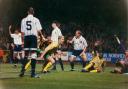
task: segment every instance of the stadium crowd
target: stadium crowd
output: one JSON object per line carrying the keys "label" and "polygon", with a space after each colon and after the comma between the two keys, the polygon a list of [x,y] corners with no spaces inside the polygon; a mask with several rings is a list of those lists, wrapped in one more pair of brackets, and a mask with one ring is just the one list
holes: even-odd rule
{"label": "stadium crowd", "polygon": [[[70,23],[66,24],[61,24],[61,29],[63,34],[68,38],[73,37],[74,32],[75,34],[75,29],[79,28],[82,32],[83,35],[86,39],[88,43],[88,52],[91,52],[94,47],[94,45],[93,45],[96,40],[98,40],[102,41],[103,44],[102,47],[103,52],[108,53],[118,53],[123,52],[120,49],[120,47],[114,37],[113,31],[111,29],[107,28],[103,27],[105,26],[100,26],[93,23],[87,24],[81,24],[79,25],[75,23]],[[14,42],[13,41],[8,34],[8,30],[7,32],[2,26],[1,24],[0,27],[0,48],[2,48],[4,50],[10,50],[10,43]],[[48,35],[48,37],[51,32],[51,29],[50,24],[49,26],[48,24],[44,26],[44,32],[42,32],[46,34],[44,35]],[[125,38],[120,38],[123,44],[124,45],[128,44],[127,43]],[[120,33],[119,36],[120,37]]]}

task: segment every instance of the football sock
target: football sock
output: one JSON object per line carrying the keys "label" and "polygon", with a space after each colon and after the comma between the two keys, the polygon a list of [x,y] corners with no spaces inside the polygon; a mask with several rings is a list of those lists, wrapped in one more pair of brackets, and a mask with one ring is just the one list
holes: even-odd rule
{"label": "football sock", "polygon": [[48,62],[48,63],[44,69],[43,71],[48,71],[48,69],[52,67],[52,63],[50,62]]}
{"label": "football sock", "polygon": [[32,76],[35,75],[36,62],[36,60],[35,59],[31,59],[31,74]]}
{"label": "football sock", "polygon": [[64,69],[63,62],[62,61],[60,57],[59,62],[61,66],[62,72]]}

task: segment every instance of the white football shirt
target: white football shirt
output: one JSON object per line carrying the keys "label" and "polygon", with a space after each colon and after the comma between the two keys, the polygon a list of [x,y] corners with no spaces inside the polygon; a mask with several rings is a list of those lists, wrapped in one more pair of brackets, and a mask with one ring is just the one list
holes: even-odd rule
{"label": "white football shirt", "polygon": [[38,19],[32,15],[28,15],[27,17],[22,20],[21,25],[21,32],[23,32],[25,36],[33,35],[38,36],[38,31],[42,30],[42,27],[40,23],[39,19]]}
{"label": "white football shirt", "polygon": [[78,38],[74,37],[72,41],[73,41],[74,49],[75,50],[82,50],[88,46],[87,43],[87,42],[83,36],[81,36]]}
{"label": "white football shirt", "polygon": [[57,27],[54,29],[53,29],[51,37],[52,42],[58,42],[59,36],[62,36],[61,30]]}
{"label": "white football shirt", "polygon": [[22,34],[20,33],[18,34],[11,34],[12,39],[13,38],[15,46],[16,45],[22,45]]}

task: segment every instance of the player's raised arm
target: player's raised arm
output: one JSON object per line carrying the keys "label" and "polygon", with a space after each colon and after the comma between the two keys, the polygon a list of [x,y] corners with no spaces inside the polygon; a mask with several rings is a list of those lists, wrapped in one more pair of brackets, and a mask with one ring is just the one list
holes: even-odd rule
{"label": "player's raised arm", "polygon": [[11,36],[12,32],[11,31],[12,25],[9,25],[9,33]]}
{"label": "player's raised arm", "polygon": [[125,48],[123,44],[121,42],[118,36],[116,35],[114,35],[117,41],[120,46],[122,51],[125,53]]}

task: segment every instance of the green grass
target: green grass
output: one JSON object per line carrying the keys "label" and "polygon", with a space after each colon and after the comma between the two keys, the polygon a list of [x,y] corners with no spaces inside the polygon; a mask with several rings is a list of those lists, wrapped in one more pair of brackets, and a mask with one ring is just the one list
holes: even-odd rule
{"label": "green grass", "polygon": [[[18,76],[20,69],[20,65],[17,69],[13,68],[13,65],[7,64],[3,64],[1,65],[0,66],[0,89],[128,89],[128,75],[122,75],[114,74],[110,74],[109,71],[113,69],[111,68],[106,68],[106,71],[103,73],[81,73],[80,71],[81,67],[82,66],[78,65],[75,67],[79,70],[71,72],[68,70],[70,69],[69,65],[65,65],[65,71],[63,72],[61,71],[59,65],[58,67],[58,71],[52,71],[51,73],[47,74],[41,74],[41,78],[37,79],[30,78],[30,70],[28,70],[25,76],[26,77],[20,78]],[[41,69],[41,65],[38,64],[37,67],[37,72],[38,74]]]}

